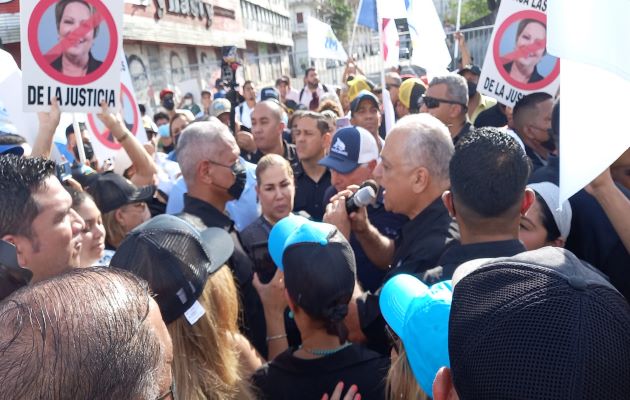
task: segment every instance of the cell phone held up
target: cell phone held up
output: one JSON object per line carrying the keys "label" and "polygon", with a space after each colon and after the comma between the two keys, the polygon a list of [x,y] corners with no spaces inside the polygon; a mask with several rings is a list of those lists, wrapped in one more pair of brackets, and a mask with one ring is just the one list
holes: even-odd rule
{"label": "cell phone held up", "polygon": [[260,242],[262,243],[257,243],[252,246],[252,253],[254,265],[254,270],[257,274],[261,283],[267,284],[272,280],[275,274],[277,268],[270,256],[268,249],[268,242]]}

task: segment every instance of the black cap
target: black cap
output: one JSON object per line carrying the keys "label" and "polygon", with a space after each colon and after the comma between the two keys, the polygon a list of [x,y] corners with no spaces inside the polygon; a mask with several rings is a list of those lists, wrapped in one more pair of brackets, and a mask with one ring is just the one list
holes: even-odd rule
{"label": "black cap", "polygon": [[454,385],[461,398],[472,399],[614,399],[627,398],[630,388],[630,307],[624,297],[594,268],[564,249],[553,247],[545,247],[535,251],[525,252],[513,257],[482,261],[476,260],[459,266],[453,277],[454,289],[449,324],[449,355]]}
{"label": "black cap", "polygon": [[110,266],[127,270],[147,280],[161,311],[163,319],[167,324],[175,320],[195,306],[205,287],[208,277],[224,265],[233,252],[234,243],[231,237],[225,230],[218,228],[209,228],[199,231],[190,223],[175,216],[165,214],[157,216],[133,229],[121,243],[111,261]]}
{"label": "black cap", "polygon": [[93,197],[100,211],[104,214],[128,204],[147,201],[152,198],[156,188],[152,185],[145,186],[139,188],[125,178],[113,172],[108,172],[99,175],[98,178],[91,182],[88,189],[89,194]]}
{"label": "black cap", "polygon": [[481,74],[481,70],[479,66],[472,64],[467,64],[457,72],[459,73],[457,74],[461,75],[465,72],[470,72],[474,74],[475,75],[480,76]]}

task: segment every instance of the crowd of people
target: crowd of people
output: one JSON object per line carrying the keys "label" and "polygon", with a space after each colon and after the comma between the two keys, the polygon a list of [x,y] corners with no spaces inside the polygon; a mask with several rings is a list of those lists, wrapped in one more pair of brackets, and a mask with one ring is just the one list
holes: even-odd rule
{"label": "crowd of people", "polygon": [[[19,133],[0,133],[0,398],[12,399],[439,399],[626,399],[630,390],[630,190],[627,177],[629,152],[559,208],[559,143],[560,99],[541,92],[526,95],[510,108],[477,92],[480,68],[466,64],[456,72],[430,78],[387,70],[384,87],[373,83],[350,61],[341,83],[321,84],[315,67],[305,70],[302,87],[293,87],[289,76],[280,76],[273,87],[258,88],[257,82],[245,81],[237,97],[218,82],[215,89],[202,91],[201,105],[188,93],[180,100],[169,88],[160,91],[161,110],[142,118],[149,142],[142,144],[104,103],[99,118],[132,162],[124,168],[98,159],[85,126],[66,128],[67,150],[75,156],[69,170],[51,160],[54,133],[61,117],[55,101],[49,112],[39,114],[40,126],[35,142],[29,145]],[[383,117],[383,98],[392,100],[397,122],[388,132]]]}

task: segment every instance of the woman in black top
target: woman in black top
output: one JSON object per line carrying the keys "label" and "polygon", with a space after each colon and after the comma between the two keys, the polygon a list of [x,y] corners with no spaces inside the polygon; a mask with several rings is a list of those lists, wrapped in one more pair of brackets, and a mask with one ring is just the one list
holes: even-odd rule
{"label": "woman in black top", "polygon": [[[384,382],[389,366],[389,359],[362,346],[348,342],[348,331],[343,321],[348,312],[348,304],[355,288],[356,270],[354,256],[350,245],[334,226],[328,224],[313,222],[298,216],[290,216],[277,223],[271,231],[269,238],[269,248],[273,261],[284,274],[285,291],[288,303],[301,334],[302,346],[291,347],[256,372],[253,379],[261,394],[260,398],[277,400],[288,399],[321,399],[323,394],[331,392],[341,380],[348,388],[353,384],[357,386],[362,399],[384,399]],[[275,340],[274,336],[267,340]]]}

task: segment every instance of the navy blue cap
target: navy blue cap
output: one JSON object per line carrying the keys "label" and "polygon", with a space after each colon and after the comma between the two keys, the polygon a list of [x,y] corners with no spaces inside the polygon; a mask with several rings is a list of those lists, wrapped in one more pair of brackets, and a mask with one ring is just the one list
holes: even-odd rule
{"label": "navy blue cap", "polygon": [[275,88],[271,87],[266,87],[261,90],[260,99],[260,101],[270,100],[274,100],[279,101],[279,94],[277,90]]}
{"label": "navy blue cap", "polygon": [[351,112],[355,112],[359,106],[360,102],[366,99],[367,99],[373,102],[376,107],[380,107],[380,103],[377,97],[373,93],[365,89],[360,91],[358,95],[353,99],[350,105]]}
{"label": "navy blue cap", "polygon": [[17,144],[11,144],[9,145],[0,145],[0,155],[9,154],[13,154],[17,156],[22,156],[24,152],[24,150],[22,146]]}
{"label": "navy blue cap", "polygon": [[379,154],[377,144],[375,138],[364,128],[353,126],[349,126],[338,130],[332,138],[330,150],[328,155],[319,161],[319,164],[327,167],[337,172],[344,174],[352,172],[360,165],[367,162],[378,159]]}

